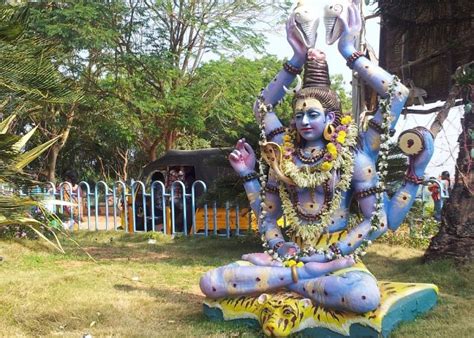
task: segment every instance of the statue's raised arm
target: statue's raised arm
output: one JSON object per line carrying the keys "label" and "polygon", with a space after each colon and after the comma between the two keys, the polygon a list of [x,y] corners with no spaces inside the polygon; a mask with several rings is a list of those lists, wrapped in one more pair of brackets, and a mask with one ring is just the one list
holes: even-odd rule
{"label": "statue's raised arm", "polygon": [[386,98],[390,96],[390,105],[387,118],[388,122],[388,126],[383,125],[383,112],[381,108],[378,109],[373,119],[369,120],[369,130],[361,135],[362,145],[375,156],[377,156],[380,144],[380,135],[385,128],[393,129],[402,111],[409,94],[409,90],[400,82],[398,78],[372,62],[366,58],[364,54],[356,49],[355,44],[358,36],[362,27],[362,22],[359,8],[360,0],[333,0],[325,7],[324,14],[324,21],[326,28],[326,43],[333,44],[338,41],[338,47],[339,51],[346,61],[347,66],[354,71],[371,87],[379,94],[381,98]]}
{"label": "statue's raised arm", "polygon": [[[355,176],[353,181],[356,194],[365,190],[376,191],[377,178],[374,174],[376,170],[375,165],[380,149],[380,145],[394,132],[394,128],[408,97],[409,90],[397,78],[369,60],[359,51],[355,47],[355,43],[362,27],[362,22],[359,8],[360,0],[333,0],[325,7],[324,20],[326,28],[326,43],[332,44],[338,41],[338,48],[341,54],[346,60],[347,66],[352,69],[385,100],[379,107],[374,117],[369,121],[367,131],[360,133],[361,155],[356,163]],[[405,148],[401,143],[401,147],[409,158],[409,164],[403,185],[390,200],[385,196],[385,211],[388,218],[381,224],[388,224],[389,229],[396,230],[413,204],[419,185],[423,180],[424,172],[433,154],[434,148],[434,137],[426,128],[418,127],[407,132],[401,140],[406,143]],[[373,210],[373,194],[369,194],[358,204],[370,214]],[[387,230],[387,227],[370,234],[374,239]],[[365,170],[369,170],[373,174],[361,173]],[[356,178],[361,175],[363,179]],[[363,157],[367,160],[359,160]]]}
{"label": "statue's raised arm", "polygon": [[302,72],[307,56],[309,50],[314,47],[317,37],[317,29],[319,25],[319,17],[303,1],[299,1],[296,7],[287,20],[286,27],[287,40],[291,47],[294,55],[288,61],[284,63],[282,69],[267,86],[261,93],[254,106],[254,111],[257,121],[260,121],[262,117],[261,110],[263,106],[267,113],[264,118],[265,132],[269,141],[273,141],[281,144],[282,139],[281,136],[284,130],[283,126],[274,112],[274,107],[282,100],[286,93],[293,93],[301,87],[301,81],[298,76],[298,83],[294,89],[289,89],[297,76]]}

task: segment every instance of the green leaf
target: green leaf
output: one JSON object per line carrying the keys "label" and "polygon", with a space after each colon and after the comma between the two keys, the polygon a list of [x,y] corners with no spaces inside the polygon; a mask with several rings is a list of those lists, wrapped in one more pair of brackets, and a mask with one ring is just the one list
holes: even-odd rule
{"label": "green leaf", "polygon": [[33,135],[37,129],[39,127],[37,126],[33,127],[28,133],[22,136],[19,141],[15,143],[12,147],[15,151],[20,152],[22,148],[23,148]]}
{"label": "green leaf", "polygon": [[15,168],[19,170],[24,168],[25,167],[39,156],[56,142],[61,136],[58,136],[54,138],[18,156],[18,160],[15,164]]}
{"label": "green leaf", "polygon": [[0,134],[6,134],[11,124],[14,120],[16,117],[16,115],[14,114],[11,115],[6,118],[6,119],[1,122],[0,123]]}

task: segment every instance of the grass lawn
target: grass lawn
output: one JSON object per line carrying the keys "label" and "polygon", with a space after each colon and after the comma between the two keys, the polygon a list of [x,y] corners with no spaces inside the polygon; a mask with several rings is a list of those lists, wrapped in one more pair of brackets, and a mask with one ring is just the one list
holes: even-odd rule
{"label": "grass lawn", "polygon": [[[0,336],[22,335],[27,336],[61,335],[79,337],[86,333],[96,336],[146,336],[169,337],[202,336],[222,337],[261,336],[259,331],[226,323],[211,323],[201,313],[203,296],[198,286],[199,278],[205,271],[238,259],[243,253],[261,251],[257,239],[241,238],[181,238],[173,239],[159,235],[156,244],[149,244],[147,235],[131,235],[109,232],[80,232],[74,234],[75,239],[97,260],[92,262],[84,253],[69,242],[64,243],[67,255],[57,254],[40,241],[18,240],[0,240],[0,256],[4,257],[0,264]],[[372,272],[380,279],[405,282],[428,282],[437,284],[440,289],[440,300],[436,308],[425,316],[396,330],[392,337],[472,337],[474,333],[472,314],[474,307],[472,288],[474,284],[473,265],[457,268],[449,261],[442,261],[430,264],[421,264],[422,251],[383,244],[374,244],[364,260]]]}

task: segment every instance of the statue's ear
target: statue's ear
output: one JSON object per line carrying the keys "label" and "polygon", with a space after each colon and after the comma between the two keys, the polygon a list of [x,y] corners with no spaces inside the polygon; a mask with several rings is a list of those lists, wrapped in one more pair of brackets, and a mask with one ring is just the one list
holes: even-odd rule
{"label": "statue's ear", "polygon": [[299,300],[300,305],[304,308],[302,309],[304,309],[312,305],[312,301],[310,299],[306,298]]}
{"label": "statue's ear", "polygon": [[263,304],[267,302],[271,297],[270,295],[264,293],[262,294],[258,297],[258,300],[257,300],[259,304]]}
{"label": "statue's ear", "polygon": [[327,112],[326,115],[326,122],[329,123],[333,123],[336,117],[336,116],[335,112]]}

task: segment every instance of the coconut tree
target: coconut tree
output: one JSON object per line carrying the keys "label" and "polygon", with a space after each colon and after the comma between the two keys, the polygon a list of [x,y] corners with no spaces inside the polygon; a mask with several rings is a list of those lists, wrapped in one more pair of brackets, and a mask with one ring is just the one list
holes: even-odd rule
{"label": "coconut tree", "polygon": [[[46,239],[37,228],[44,224],[30,216],[30,211],[33,206],[42,209],[41,203],[29,197],[20,196],[19,190],[37,183],[27,174],[22,170],[55,143],[58,138],[52,139],[26,152],[22,150],[35,131],[35,127],[22,136],[13,134],[9,131],[18,113],[30,108],[45,104],[67,104],[78,101],[80,97],[80,93],[75,92],[70,85],[56,69],[54,65],[54,49],[51,44],[43,40],[39,40],[34,37],[24,37],[22,33],[28,19],[28,6],[18,7],[3,5],[0,10],[0,114],[4,118],[0,125],[0,227],[23,224],[30,227],[40,236]],[[53,245],[62,250],[57,240]]]}

